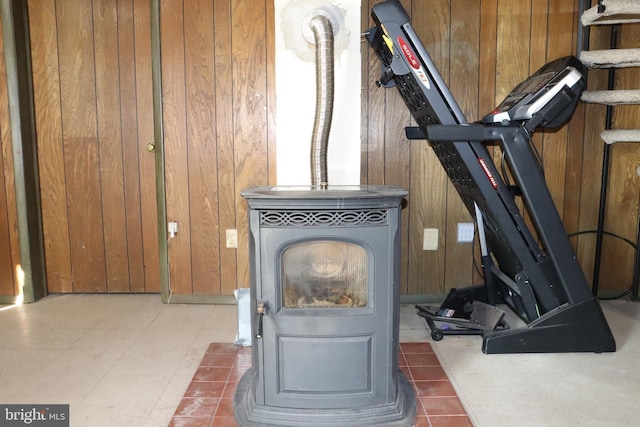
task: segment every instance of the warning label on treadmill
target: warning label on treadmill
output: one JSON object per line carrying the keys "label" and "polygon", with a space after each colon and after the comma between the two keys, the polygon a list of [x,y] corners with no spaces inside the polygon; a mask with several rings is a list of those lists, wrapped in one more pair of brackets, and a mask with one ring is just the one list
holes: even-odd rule
{"label": "warning label on treadmill", "polygon": [[410,47],[402,37],[398,36],[398,42],[403,53],[407,61],[412,68],[414,73],[426,88],[428,91],[430,88],[430,84],[427,76],[419,60],[415,54]]}
{"label": "warning label on treadmill", "polygon": [[490,182],[493,188],[496,189],[498,188],[498,183],[497,181],[490,170],[486,162],[483,158],[479,157],[478,156],[478,160],[482,168]]}

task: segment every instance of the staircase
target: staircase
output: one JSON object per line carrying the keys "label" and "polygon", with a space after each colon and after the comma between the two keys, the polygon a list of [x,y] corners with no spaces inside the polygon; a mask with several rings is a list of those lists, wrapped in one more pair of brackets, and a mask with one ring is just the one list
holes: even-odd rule
{"label": "staircase", "polygon": [[[613,129],[613,109],[621,105],[640,104],[640,89],[617,88],[615,74],[618,69],[632,67],[640,67],[640,36],[637,48],[617,48],[618,32],[622,25],[640,23],[640,0],[597,0],[596,4],[591,0],[583,0],[580,4],[581,37],[579,37],[578,58],[589,69],[608,69],[608,83],[607,90],[588,90],[583,92],[582,102],[606,105],[606,116],[603,121],[603,130],[600,135],[604,143],[601,188],[592,289],[593,294],[597,296],[601,262],[603,237],[605,233],[604,222],[609,176],[611,145],[619,143],[640,143],[640,129]],[[596,25],[610,27],[610,49],[598,50],[589,50],[589,28]],[[637,300],[640,281],[640,223],[636,237],[633,281],[631,288],[631,299]]]}

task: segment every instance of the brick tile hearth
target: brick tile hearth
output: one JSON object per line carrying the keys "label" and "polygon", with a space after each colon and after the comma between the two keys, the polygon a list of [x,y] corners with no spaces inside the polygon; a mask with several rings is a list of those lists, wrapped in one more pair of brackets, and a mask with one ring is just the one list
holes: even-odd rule
{"label": "brick tile hearth", "polygon": [[[203,359],[177,408],[168,427],[237,427],[232,408],[233,396],[238,380],[251,365],[251,348],[219,343],[211,343]],[[472,426],[472,424],[429,343],[400,343],[399,365],[413,386],[416,393],[417,405],[417,415],[414,427],[457,427]]]}

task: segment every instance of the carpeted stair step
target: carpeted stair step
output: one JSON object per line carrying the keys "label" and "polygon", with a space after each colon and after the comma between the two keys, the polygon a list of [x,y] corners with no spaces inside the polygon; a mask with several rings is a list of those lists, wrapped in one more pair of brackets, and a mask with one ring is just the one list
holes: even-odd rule
{"label": "carpeted stair step", "polygon": [[613,106],[617,105],[632,104],[640,104],[640,90],[599,90],[595,91],[583,91],[581,99],[583,102],[609,105]]}
{"label": "carpeted stair step", "polygon": [[617,142],[636,142],[640,143],[640,130],[636,129],[626,130],[628,129],[612,129],[601,132],[601,137],[603,141],[607,144],[613,144]]}
{"label": "carpeted stair step", "polygon": [[580,52],[579,57],[580,61],[586,66],[590,68],[607,68],[612,67],[616,68],[631,67],[635,67],[640,66],[640,48],[638,49],[614,49],[587,51]]}
{"label": "carpeted stair step", "polygon": [[581,21],[584,26],[593,25],[607,25],[621,23],[635,23],[640,22],[640,1],[636,0],[604,0],[603,3],[605,10],[599,14],[597,5],[585,11],[581,17]]}

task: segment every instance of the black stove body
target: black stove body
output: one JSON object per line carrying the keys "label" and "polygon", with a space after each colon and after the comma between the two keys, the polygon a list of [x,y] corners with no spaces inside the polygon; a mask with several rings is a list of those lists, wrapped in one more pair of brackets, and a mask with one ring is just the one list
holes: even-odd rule
{"label": "black stove body", "polygon": [[[408,139],[427,139],[467,208],[480,226],[479,235],[484,235],[483,262],[485,284],[460,290],[460,299],[475,299],[493,304],[504,302],[526,323],[526,327],[483,332],[482,350],[486,353],[549,352],[615,352],[615,341],[597,299],[592,295],[545,182],[540,163],[531,143],[531,134],[538,129],[557,129],[572,116],[585,85],[584,68],[576,58],[570,56],[550,62],[516,87],[508,97],[479,123],[468,123],[411,25],[409,17],[399,1],[391,0],[374,5],[372,15],[376,26],[368,31],[369,44],[381,60],[382,72],[378,85],[397,88],[418,125],[407,129]],[[516,185],[507,185],[494,164],[486,143],[499,144]],[[535,228],[535,238],[516,202],[520,196]]]}

